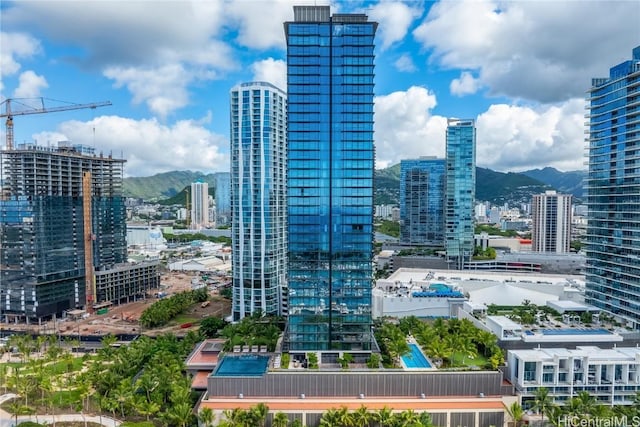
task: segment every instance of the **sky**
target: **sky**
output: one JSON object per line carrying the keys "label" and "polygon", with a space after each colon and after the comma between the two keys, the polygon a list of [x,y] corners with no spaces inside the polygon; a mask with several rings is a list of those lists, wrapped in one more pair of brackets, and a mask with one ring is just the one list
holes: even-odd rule
{"label": "sky", "polygon": [[[331,5],[333,13],[364,13],[379,24],[376,36],[375,119],[376,168],[383,168],[419,156],[444,156],[446,118],[476,119],[477,132],[477,165],[499,171],[519,171],[550,166],[563,171],[585,169],[585,96],[593,77],[608,77],[609,68],[631,58],[631,50],[640,44],[640,1],[632,0],[513,0],[508,2],[493,0],[399,1],[255,0],[144,0],[2,1],[0,5],[0,99],[29,98],[13,104],[13,111],[40,105],[37,98],[44,97],[45,108],[110,100],[112,106],[14,117],[15,143],[33,142],[46,146],[62,140],[95,147],[97,151],[127,159],[126,176],[146,176],[174,170],[192,170],[207,173],[229,171],[229,90],[240,82],[267,81],[286,90],[286,46],[282,22],[293,20],[293,4]],[[4,146],[5,128],[0,126],[0,146]]]}

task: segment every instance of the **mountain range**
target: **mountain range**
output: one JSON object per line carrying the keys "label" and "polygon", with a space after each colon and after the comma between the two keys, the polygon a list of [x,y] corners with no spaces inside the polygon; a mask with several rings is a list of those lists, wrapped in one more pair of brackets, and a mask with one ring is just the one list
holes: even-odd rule
{"label": "mountain range", "polygon": [[[503,173],[484,168],[476,167],[476,200],[489,202],[500,205],[507,203],[514,205],[530,202],[532,195],[553,189],[561,193],[573,194],[578,200],[584,196],[584,181],[587,171],[578,171],[562,172],[550,167],[516,173],[512,172]],[[133,177],[124,179],[124,195],[164,204],[185,204],[186,188],[198,178],[210,184],[209,194],[213,195],[215,186],[214,175],[191,171],[173,171],[146,177]],[[375,171],[375,204],[399,204],[400,163],[387,168]]]}

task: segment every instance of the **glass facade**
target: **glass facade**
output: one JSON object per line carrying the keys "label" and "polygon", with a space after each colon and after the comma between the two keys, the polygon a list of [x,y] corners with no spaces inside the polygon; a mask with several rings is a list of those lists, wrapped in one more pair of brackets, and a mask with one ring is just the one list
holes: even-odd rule
{"label": "glass facade", "polygon": [[371,293],[372,281],[374,148],[373,144],[374,40],[377,24],[361,14],[330,14],[329,6],[294,6],[295,22],[286,22],[288,93],[288,190],[289,258],[288,262],[289,314],[287,341],[290,350],[336,350],[371,351]]}
{"label": "glass facade", "polygon": [[216,225],[227,225],[231,220],[231,207],[230,172],[220,172],[215,174],[215,191],[216,213]]}
{"label": "glass facade", "polygon": [[474,120],[449,119],[446,134],[446,189],[445,222],[445,243],[446,257],[452,268],[462,269],[471,258],[474,248],[474,215],[475,193],[475,159],[476,133]]}
{"label": "glass facade", "polygon": [[640,45],[633,50],[632,59],[611,68],[609,78],[594,78],[588,95],[589,169],[587,181],[587,193],[588,217],[586,255],[586,301],[623,319],[633,328],[640,329]]}
{"label": "glass facade", "polygon": [[287,234],[286,207],[286,93],[268,83],[257,82],[242,84],[233,88],[230,93],[231,165],[232,250],[233,297],[233,319],[238,320],[255,313],[278,315],[284,314],[283,297],[286,293],[286,238]]}
{"label": "glass facade", "polygon": [[[87,147],[62,144],[56,149],[30,145],[2,151],[0,155],[0,173],[3,185],[0,208],[0,311],[5,318],[30,319],[48,317],[70,309],[85,306],[85,240],[92,242],[93,266],[96,271],[102,271],[127,260],[126,235],[126,210],[122,192],[123,160],[93,155]],[[82,177],[85,172],[91,173],[91,236],[85,236]]]}
{"label": "glass facade", "polygon": [[421,158],[401,161],[400,190],[400,206],[401,242],[412,244],[437,246],[444,247],[444,202],[445,180],[445,159]]}

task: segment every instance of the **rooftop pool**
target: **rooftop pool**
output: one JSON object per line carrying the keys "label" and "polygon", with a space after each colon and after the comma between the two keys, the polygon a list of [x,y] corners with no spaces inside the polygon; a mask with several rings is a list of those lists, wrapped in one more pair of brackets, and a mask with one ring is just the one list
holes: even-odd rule
{"label": "rooftop pool", "polygon": [[413,343],[409,343],[410,352],[405,354],[401,356],[402,361],[407,369],[418,369],[433,368],[429,362],[422,352],[417,344]]}
{"label": "rooftop pool", "polygon": [[240,356],[225,356],[220,362],[213,376],[230,376],[249,377],[262,376],[267,371],[269,360],[269,356],[253,355],[242,355]]}
{"label": "rooftop pool", "polygon": [[560,329],[541,329],[540,331],[545,335],[604,335],[610,335],[613,334],[609,331],[601,328],[597,329],[586,329],[562,328]]}

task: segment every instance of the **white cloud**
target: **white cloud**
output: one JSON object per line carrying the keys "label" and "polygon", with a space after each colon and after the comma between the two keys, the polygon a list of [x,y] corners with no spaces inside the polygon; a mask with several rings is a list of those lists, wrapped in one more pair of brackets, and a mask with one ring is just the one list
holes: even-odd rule
{"label": "white cloud", "polygon": [[557,105],[542,106],[537,108],[502,104],[493,105],[485,112],[477,117],[477,165],[501,171],[513,171],[552,166],[562,170],[574,170],[583,169],[585,143],[583,130],[584,114],[584,99],[576,98]]}
{"label": "white cloud", "polygon": [[413,33],[414,37],[432,52],[430,59],[446,68],[475,70],[481,84],[488,87],[491,94],[548,102],[557,102],[583,95],[592,77],[607,76],[609,66],[629,57],[630,51],[639,42],[640,2],[626,1],[586,1],[531,2],[488,0],[470,0],[466,1],[444,1],[434,4],[424,21]]}
{"label": "white cloud", "polygon": [[251,67],[253,74],[253,81],[262,81],[271,83],[285,92],[287,91],[287,77],[286,62],[282,60],[276,60],[272,58],[267,59],[255,62]]}
{"label": "white cloud", "polygon": [[44,145],[46,141],[52,143],[62,140],[67,140],[81,144],[94,146],[106,155],[110,153],[115,157],[126,159],[125,172],[127,176],[147,176],[171,170],[198,170],[207,173],[228,170],[229,161],[228,154],[228,139],[220,135],[211,132],[194,121],[189,120],[179,121],[170,126],[164,125],[153,119],[139,121],[116,116],[100,116],[88,122],[68,121],[61,123],[56,131],[36,134],[34,138],[39,144]]}
{"label": "white cloud", "polygon": [[394,43],[402,40],[405,36],[414,20],[422,15],[423,11],[418,8],[411,7],[404,3],[382,1],[372,7],[369,11],[369,15],[371,19],[380,23],[377,37],[381,42],[381,49],[385,50]]}
{"label": "white cloud", "polygon": [[434,94],[424,87],[412,86],[406,91],[398,91],[388,95],[376,96],[375,101],[375,138],[377,159],[376,163],[377,167],[398,163],[402,159],[415,158],[421,156],[432,156],[445,157],[445,140],[446,118],[431,115],[431,111],[436,105],[436,98]]}
{"label": "white cloud", "polygon": [[162,66],[158,69],[124,68],[113,67],[105,70],[105,76],[114,80],[117,88],[125,86],[133,95],[133,102],[137,104],[145,102],[150,110],[164,118],[171,112],[186,105],[188,101],[188,94],[185,86],[193,77],[179,64]]}
{"label": "white cloud", "polygon": [[400,56],[395,62],[394,65],[397,70],[405,72],[413,72],[418,71],[410,55],[406,53]]}
{"label": "white cloud", "polygon": [[452,80],[450,87],[450,92],[454,95],[459,96],[476,93],[480,86],[479,80],[473,77],[471,73],[466,71],[461,73],[460,78]]}
{"label": "white cloud", "polygon": [[2,31],[0,35],[0,91],[4,87],[2,81],[3,77],[15,74],[20,70],[21,65],[18,61],[22,59],[30,58],[40,51],[40,44],[38,40],[27,34],[7,32]]}
{"label": "white cloud", "polygon": [[225,22],[224,1],[163,2],[139,1],[113,3],[106,1],[75,1],[72,6],[69,1],[48,1],[44,2],[18,2],[3,11],[3,25],[17,27],[33,26],[54,43],[69,44],[77,48],[63,60],[91,69],[99,69],[106,77],[114,79],[116,87],[126,87],[133,95],[133,103],[146,103],[152,112],[164,116],[188,104],[188,86],[194,83],[220,78],[225,72],[239,68],[230,46],[221,39]]}
{"label": "white cloud", "polygon": [[13,97],[18,98],[32,98],[41,96],[40,90],[48,87],[48,83],[44,77],[38,75],[30,69],[20,74],[19,79],[19,85],[14,92]]}

